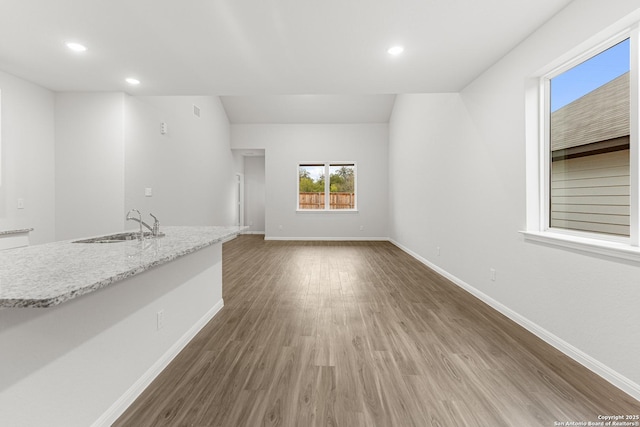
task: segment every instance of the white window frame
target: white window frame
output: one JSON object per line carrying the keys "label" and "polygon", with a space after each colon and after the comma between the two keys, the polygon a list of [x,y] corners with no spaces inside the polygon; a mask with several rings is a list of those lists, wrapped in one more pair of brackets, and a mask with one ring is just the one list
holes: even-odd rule
{"label": "white window frame", "polygon": [[[324,161],[301,161],[297,163],[296,178],[296,211],[300,213],[351,213],[358,212],[358,169],[357,162],[353,161],[332,161],[328,162]],[[324,209],[300,209],[300,200],[299,196],[300,192],[300,182],[299,175],[300,167],[305,165],[324,165],[325,171],[325,202]],[[330,166],[339,166],[341,165],[353,165],[354,169],[354,209],[330,209]]]}
{"label": "white window frame", "polygon": [[0,188],[2,185],[2,135],[2,111],[1,107],[2,103],[1,101],[2,99],[2,92],[0,89]]}
{"label": "white window frame", "polygon": [[[567,55],[528,80],[526,99],[527,184],[527,229],[522,232],[527,240],[615,258],[640,262],[640,151],[639,146],[640,124],[639,116],[640,84],[640,31],[637,23],[613,35],[590,41],[589,46],[581,46],[580,51],[573,51],[573,59],[567,60]],[[630,214],[630,237],[622,237],[550,227],[550,128],[549,124],[550,98],[550,79],[604,51],[625,39],[630,39]]]}

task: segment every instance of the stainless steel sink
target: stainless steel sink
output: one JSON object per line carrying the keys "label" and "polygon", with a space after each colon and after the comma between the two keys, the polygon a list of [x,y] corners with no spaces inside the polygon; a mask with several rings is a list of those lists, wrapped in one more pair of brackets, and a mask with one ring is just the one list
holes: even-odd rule
{"label": "stainless steel sink", "polygon": [[[74,241],[71,243],[114,243],[121,242],[138,239],[140,232],[127,232],[125,233],[121,233],[103,236],[85,239]],[[159,232],[157,236],[153,236],[151,232],[144,232],[144,238],[161,237],[165,235],[164,233],[160,233]]]}

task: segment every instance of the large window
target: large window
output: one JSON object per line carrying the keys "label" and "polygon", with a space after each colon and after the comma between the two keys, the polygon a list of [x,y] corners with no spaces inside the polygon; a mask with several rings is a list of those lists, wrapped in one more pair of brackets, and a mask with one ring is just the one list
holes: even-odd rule
{"label": "large window", "polygon": [[550,229],[570,230],[604,235],[630,237],[630,39],[625,39],[558,73],[545,77],[549,101],[547,105],[549,172],[548,191],[548,225]]}
{"label": "large window", "polygon": [[356,165],[352,162],[339,162],[313,163],[309,162],[298,164],[298,210],[319,211],[356,210]]}
{"label": "large window", "polygon": [[527,240],[640,263],[640,154],[639,147],[640,125],[640,25],[630,27],[609,28],[598,35],[591,48],[581,45],[546,67],[536,78],[526,80],[526,97],[525,120],[527,195],[526,213],[527,227],[523,234]]}

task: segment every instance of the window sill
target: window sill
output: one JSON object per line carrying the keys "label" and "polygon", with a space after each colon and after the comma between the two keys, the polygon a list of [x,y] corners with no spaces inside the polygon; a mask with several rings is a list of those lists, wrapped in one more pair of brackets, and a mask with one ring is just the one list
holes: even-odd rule
{"label": "window sill", "polygon": [[353,214],[358,213],[360,212],[356,209],[335,209],[331,210],[317,209],[298,209],[297,208],[296,213],[301,213],[306,214],[310,213],[312,214],[316,213],[325,214]]}
{"label": "window sill", "polygon": [[615,242],[557,233],[548,232],[521,231],[527,241],[537,242],[594,254],[640,263],[640,247],[632,246],[627,243]]}

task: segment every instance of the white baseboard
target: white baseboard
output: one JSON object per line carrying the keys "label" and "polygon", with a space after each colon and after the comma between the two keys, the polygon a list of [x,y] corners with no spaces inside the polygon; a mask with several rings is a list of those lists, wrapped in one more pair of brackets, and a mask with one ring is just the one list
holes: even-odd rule
{"label": "white baseboard", "polygon": [[221,299],[196,323],[151,366],[111,407],[97,420],[92,425],[92,427],[103,427],[111,426],[166,367],[195,336],[224,306],[224,301]]}
{"label": "white baseboard", "polygon": [[283,237],[265,236],[265,240],[293,241],[389,241],[389,238],[385,237],[321,237]]}
{"label": "white baseboard", "polygon": [[249,231],[249,230],[242,233],[243,234],[261,235],[263,235],[265,234],[265,231]]}
{"label": "white baseboard", "polygon": [[390,242],[402,250],[485,303],[529,331],[566,355],[634,398],[640,401],[640,385],[634,382],[580,350],[514,311],[441,268],[394,240],[389,238]]}

